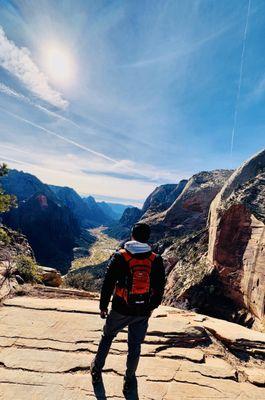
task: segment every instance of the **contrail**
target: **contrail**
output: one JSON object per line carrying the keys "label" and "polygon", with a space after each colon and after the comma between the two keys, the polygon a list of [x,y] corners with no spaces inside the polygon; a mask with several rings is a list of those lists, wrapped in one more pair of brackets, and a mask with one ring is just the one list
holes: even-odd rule
{"label": "contrail", "polygon": [[[118,165],[119,165],[122,160],[117,160],[108,156],[104,154],[91,149],[74,141],[63,136],[44,127],[29,120],[19,116],[5,109],[0,106],[0,110],[16,119],[34,127],[48,134],[64,141],[74,146],[90,153],[96,156],[104,159],[112,163],[117,166]],[[144,173],[143,172],[143,171],[127,165],[127,169],[137,174],[146,178],[150,177]]]}
{"label": "contrail", "polygon": [[243,72],[244,60],[246,43],[248,26],[249,21],[249,17],[251,4],[251,0],[248,0],[248,5],[246,17],[246,22],[243,36],[242,49],[240,65],[239,78],[237,92],[235,105],[233,123],[233,127],[231,137],[230,155],[231,153],[232,155],[234,144],[234,140],[238,114],[238,105],[241,92],[242,80]]}
{"label": "contrail", "polygon": [[4,108],[0,107],[1,110],[7,114],[11,115],[14,118],[32,126],[47,133],[68,143],[99,157],[111,162],[115,164],[117,164],[119,161],[112,158],[102,153],[93,150],[87,147],[76,142],[61,135],[43,127],[43,126],[34,123],[11,112],[4,109]]}

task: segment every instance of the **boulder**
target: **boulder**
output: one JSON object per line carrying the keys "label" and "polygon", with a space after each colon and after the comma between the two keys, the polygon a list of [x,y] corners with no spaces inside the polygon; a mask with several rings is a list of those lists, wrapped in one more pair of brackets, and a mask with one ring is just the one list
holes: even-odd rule
{"label": "boulder", "polygon": [[255,321],[254,326],[260,329],[265,329],[264,309],[265,305],[265,275],[264,271],[265,259],[265,156],[265,149],[247,161],[233,173],[212,203],[209,215],[209,248],[207,258],[210,265],[216,268],[223,286],[225,295],[229,298],[240,308],[245,311],[246,315],[250,313]]}
{"label": "boulder", "polygon": [[53,268],[46,267],[42,266],[38,266],[38,273],[39,273],[41,277],[41,281],[47,286],[58,287],[62,284],[62,278],[60,272]]}

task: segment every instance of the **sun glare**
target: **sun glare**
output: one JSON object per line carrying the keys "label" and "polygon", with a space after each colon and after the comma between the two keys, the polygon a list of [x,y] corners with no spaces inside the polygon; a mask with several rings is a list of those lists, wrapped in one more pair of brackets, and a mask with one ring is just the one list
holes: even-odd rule
{"label": "sun glare", "polygon": [[74,63],[70,53],[65,49],[57,45],[46,45],[44,51],[44,58],[45,68],[49,77],[57,83],[65,85],[69,85],[73,82],[74,78]]}

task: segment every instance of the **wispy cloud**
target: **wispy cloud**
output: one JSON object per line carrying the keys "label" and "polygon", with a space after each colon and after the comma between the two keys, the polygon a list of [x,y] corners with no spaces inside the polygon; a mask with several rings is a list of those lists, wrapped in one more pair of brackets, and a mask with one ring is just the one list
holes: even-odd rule
{"label": "wispy cloud", "polygon": [[1,92],[9,96],[14,97],[21,100],[28,102],[30,102],[30,101],[27,97],[20,93],[19,93],[6,85],[2,83],[0,83],[0,92]]}
{"label": "wispy cloud", "polygon": [[[103,168],[91,169],[94,170],[94,175],[98,174],[106,177],[109,176],[115,177],[123,180],[125,175],[130,176],[129,180],[141,180],[147,182],[154,182],[158,183],[163,182],[173,181],[180,176],[176,172],[164,171],[147,164],[137,165],[137,167],[133,161],[127,159],[123,160],[117,160],[101,152],[96,151],[73,140],[33,122],[29,120],[0,107],[0,110],[18,120],[25,123],[65,142],[87,152],[108,162],[108,165],[104,164]],[[89,175],[89,168],[82,168],[80,172],[85,170]],[[88,160],[86,160],[86,165],[88,165]]]}
{"label": "wispy cloud", "polygon": [[92,149],[80,144],[73,140],[67,138],[62,135],[52,131],[25,118],[20,117],[20,116],[8,111],[1,107],[0,108],[1,110],[12,117],[40,130],[48,134],[64,141],[72,145],[90,153],[94,155],[105,159],[113,163],[117,163],[118,161],[102,153],[95,151]]}
{"label": "wispy cloud", "polygon": [[40,71],[38,67],[32,59],[29,50],[23,47],[21,48],[17,47],[15,43],[8,39],[2,27],[0,25],[0,66],[4,68],[22,82],[28,90],[32,92],[36,96],[50,104],[56,107],[64,109],[68,106],[68,102],[62,97],[62,95],[51,87],[45,74]]}
{"label": "wispy cloud", "polygon": [[11,97],[13,97],[28,104],[29,104],[34,107],[46,114],[57,119],[59,119],[68,123],[69,123],[78,128],[82,128],[76,122],[56,112],[50,110],[43,106],[32,101],[26,96],[21,93],[18,92],[12,88],[11,88],[3,83],[0,82],[0,92],[1,92]]}
{"label": "wispy cloud", "polygon": [[180,57],[184,57],[193,53],[200,50],[201,47],[211,41],[214,40],[228,31],[233,25],[230,23],[200,39],[196,40],[191,44],[186,43],[178,45],[175,49],[170,51],[151,58],[141,59],[129,64],[125,64],[120,66],[120,67],[136,68],[147,67],[151,65],[156,65],[160,63],[167,63]]}

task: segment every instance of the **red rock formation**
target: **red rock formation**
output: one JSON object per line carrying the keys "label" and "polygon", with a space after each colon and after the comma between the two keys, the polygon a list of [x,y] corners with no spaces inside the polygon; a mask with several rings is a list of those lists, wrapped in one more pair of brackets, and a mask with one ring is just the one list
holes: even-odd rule
{"label": "red rock formation", "polygon": [[209,220],[209,241],[208,260],[211,265],[215,266],[219,273],[220,278],[223,284],[225,295],[230,298],[239,306],[248,310],[256,321],[255,326],[264,330],[265,319],[264,315],[265,297],[265,184],[265,149],[249,160],[233,174],[211,205]]}

